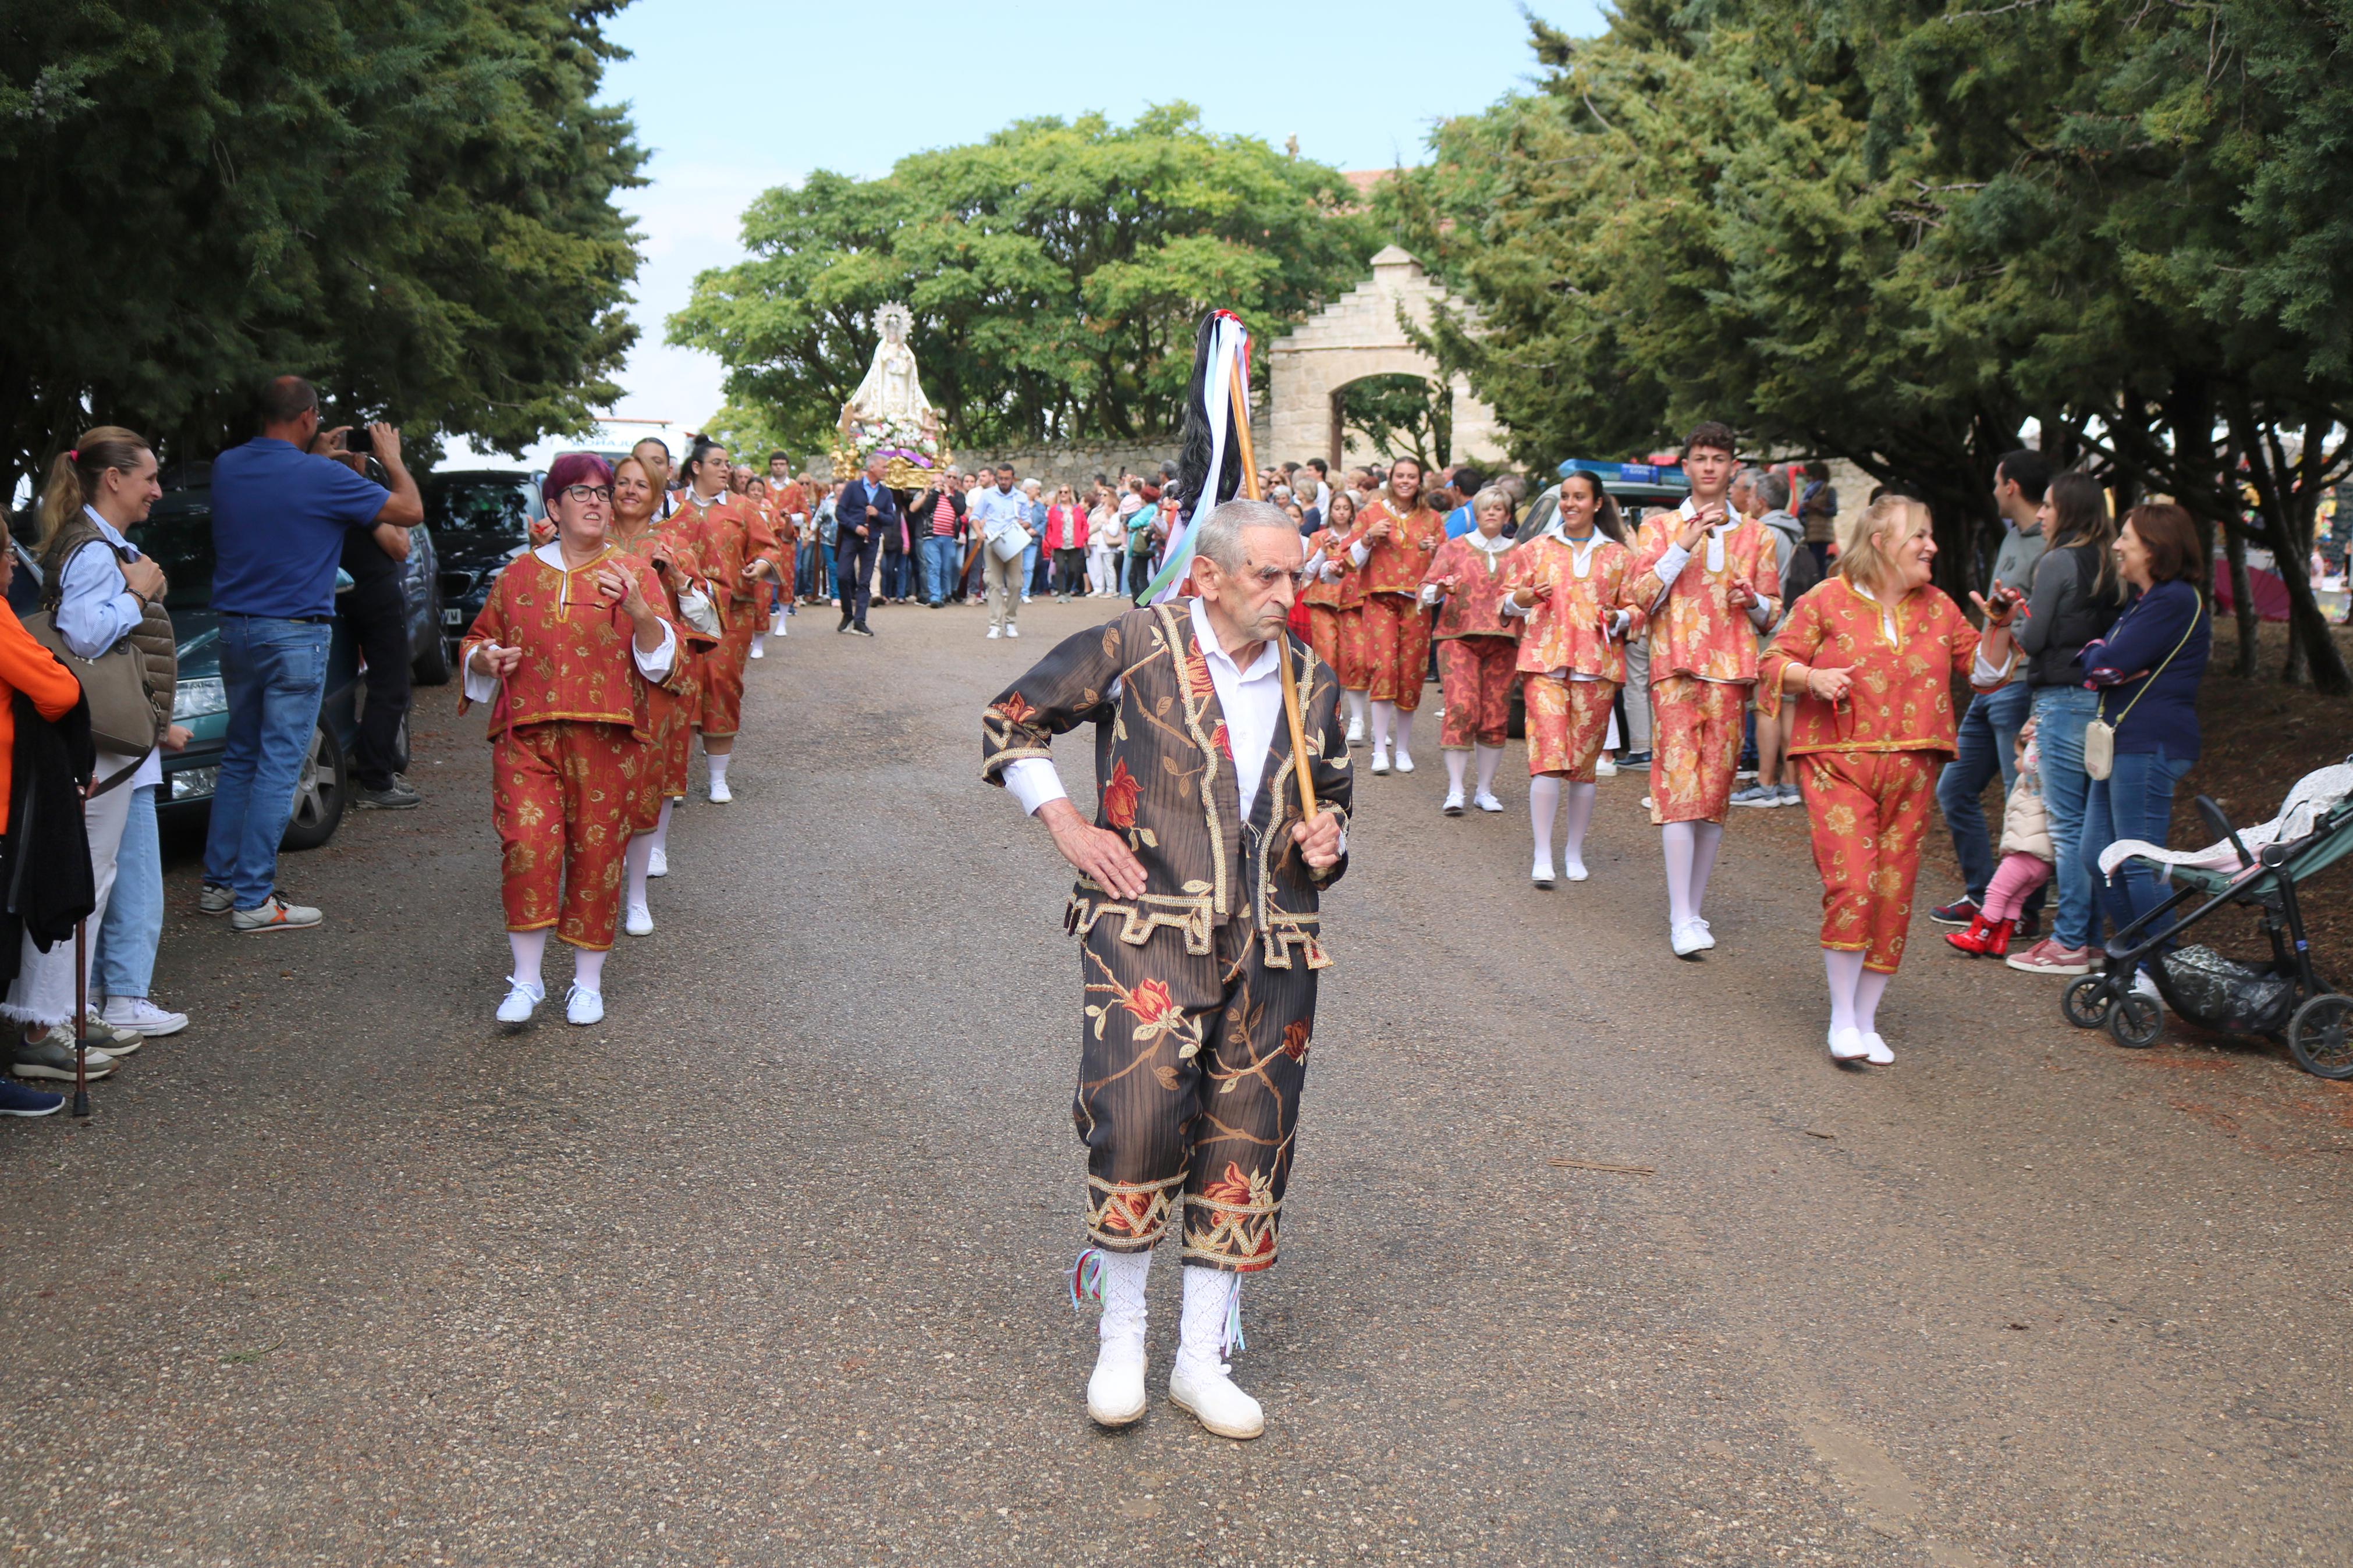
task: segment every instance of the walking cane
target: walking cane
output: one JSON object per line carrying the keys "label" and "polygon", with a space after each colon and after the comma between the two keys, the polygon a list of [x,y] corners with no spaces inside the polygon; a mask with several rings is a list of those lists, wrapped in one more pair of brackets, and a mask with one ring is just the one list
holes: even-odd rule
{"label": "walking cane", "polygon": [[[1293,675],[1289,627],[1278,634],[1279,674],[1304,822],[1312,823],[1318,812],[1309,771],[1309,762],[1300,700]],[[1238,374],[1229,379],[1232,416],[1237,433],[1244,496],[1253,501],[1261,500],[1242,377]],[[1218,478],[1212,474],[1208,482],[1214,488]]]}
{"label": "walking cane", "polygon": [[76,1077],[71,1115],[78,1119],[87,1119],[91,1113],[87,1089],[86,1065],[88,1014],[86,954],[87,920],[85,916],[76,923],[75,944],[76,1002],[75,1006],[76,1047]]}

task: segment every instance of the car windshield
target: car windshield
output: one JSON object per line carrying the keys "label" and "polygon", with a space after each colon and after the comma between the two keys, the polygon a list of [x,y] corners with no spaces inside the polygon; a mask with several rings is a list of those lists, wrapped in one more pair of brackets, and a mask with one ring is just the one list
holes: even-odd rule
{"label": "car windshield", "polygon": [[528,543],[528,523],[534,512],[534,491],[526,478],[487,477],[427,479],[420,487],[427,524],[437,532],[469,532],[515,544]]}
{"label": "car windshield", "polygon": [[164,570],[168,584],[164,604],[167,609],[203,609],[209,605],[215,565],[208,490],[167,491],[153,507],[148,519],[127,531],[126,537]]}

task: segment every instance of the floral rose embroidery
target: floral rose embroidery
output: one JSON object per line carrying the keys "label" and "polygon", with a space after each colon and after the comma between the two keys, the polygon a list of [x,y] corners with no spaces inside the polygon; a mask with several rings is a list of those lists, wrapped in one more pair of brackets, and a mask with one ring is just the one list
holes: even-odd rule
{"label": "floral rose embroidery", "polygon": [[1228,760],[1232,760],[1232,751],[1228,726],[1220,721],[1212,732],[1209,738],[1212,748]]}
{"label": "floral rose embroidery", "polygon": [[1288,1023],[1283,1029],[1280,1049],[1295,1062],[1303,1063],[1309,1052],[1311,1027],[1309,1021],[1303,1019]]}
{"label": "floral rose embroidery", "polygon": [[1015,691],[997,705],[995,710],[1010,725],[1020,725],[1034,716],[1037,710],[1020,693]]}
{"label": "floral rose embroidery", "polygon": [[1105,1229],[1124,1231],[1131,1235],[1142,1235],[1150,1227],[1153,1195],[1147,1193],[1111,1194],[1105,1200],[1100,1222]]}
{"label": "floral rose embroidery", "polygon": [[1140,784],[1129,771],[1124,760],[1115,762],[1112,776],[1103,789],[1102,807],[1104,817],[1114,827],[1124,829],[1134,826],[1136,809],[1140,795]]}
{"label": "floral rose embroidery", "polygon": [[1188,696],[1196,705],[1205,702],[1214,694],[1214,685],[1206,654],[1198,649],[1187,656],[1184,664],[1184,680]]}
{"label": "floral rose embroidery", "polygon": [[1222,1175],[1203,1187],[1201,1196],[1217,1202],[1236,1205],[1249,1205],[1252,1199],[1250,1183],[1237,1163],[1229,1161]]}
{"label": "floral rose embroidery", "polygon": [[1124,999],[1124,1005],[1140,1023],[1147,1026],[1165,1023],[1176,1010],[1171,994],[1166,984],[1156,979],[1146,979],[1136,985]]}

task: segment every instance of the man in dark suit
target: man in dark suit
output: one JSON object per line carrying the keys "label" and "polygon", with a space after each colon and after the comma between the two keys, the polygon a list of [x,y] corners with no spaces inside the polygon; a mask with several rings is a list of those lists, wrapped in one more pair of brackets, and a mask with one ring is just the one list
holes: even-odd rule
{"label": "man in dark suit", "polygon": [[887,460],[879,453],[869,458],[864,475],[845,486],[837,508],[836,574],[842,618],[836,632],[870,637],[873,636],[866,622],[871,597],[871,578],[884,532],[899,528],[901,512],[894,494],[882,481]]}

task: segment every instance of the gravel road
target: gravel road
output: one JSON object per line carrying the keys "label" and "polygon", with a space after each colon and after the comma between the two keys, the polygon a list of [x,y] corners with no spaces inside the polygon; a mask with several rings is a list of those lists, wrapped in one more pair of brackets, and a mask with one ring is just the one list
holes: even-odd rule
{"label": "gravel road", "polygon": [[[504,965],[480,717],[457,718],[452,688],[422,694],[414,729],[421,811],[353,816],[330,847],[286,862],[289,890],[328,911],[321,931],[240,938],[195,915],[195,859],[177,848],[157,995],[197,1018],[95,1089],[96,1117],[0,1126],[8,1207],[0,1522],[12,1563],[2266,1563],[2353,1561],[2345,1436],[2353,1407],[2327,1327],[2351,1295],[2337,1183],[2353,1153],[2353,1091],[2301,1077],[2271,1051],[2180,1038],[2135,1055],[2061,1023],[2052,985],[1949,954],[1924,922],[1882,1016],[1897,1066],[1841,1073],[1824,1057],[1814,881],[1798,810],[1736,813],[1707,909],[1721,945],[1695,964],[1667,953],[1658,851],[1631,775],[1603,785],[1587,885],[1529,889],[1520,752],[1505,762],[1505,816],[1446,819],[1432,720],[1414,776],[1361,780],[1351,875],[1325,905],[1331,950],[1281,1267],[1247,1283],[1238,1380],[1266,1402],[1268,1436],[1250,1446],[1211,1439],[1158,1396],[1176,1329],[1174,1255],[1154,1280],[1154,1408],[1138,1428],[1103,1434],[1082,1414],[1092,1327],[1066,1303],[1083,1170],[1067,1115],[1077,1045],[1076,956],[1059,922],[1069,874],[977,768],[979,705],[1092,608],[1033,604],[1019,643],[983,641],[978,611],[877,610],[875,641],[837,637],[820,611],[753,668],[732,806],[681,810],[650,939],[623,940],[606,973],[606,1024],[493,1030]],[[1085,796],[1089,749],[1065,745],[1064,776]]]}

